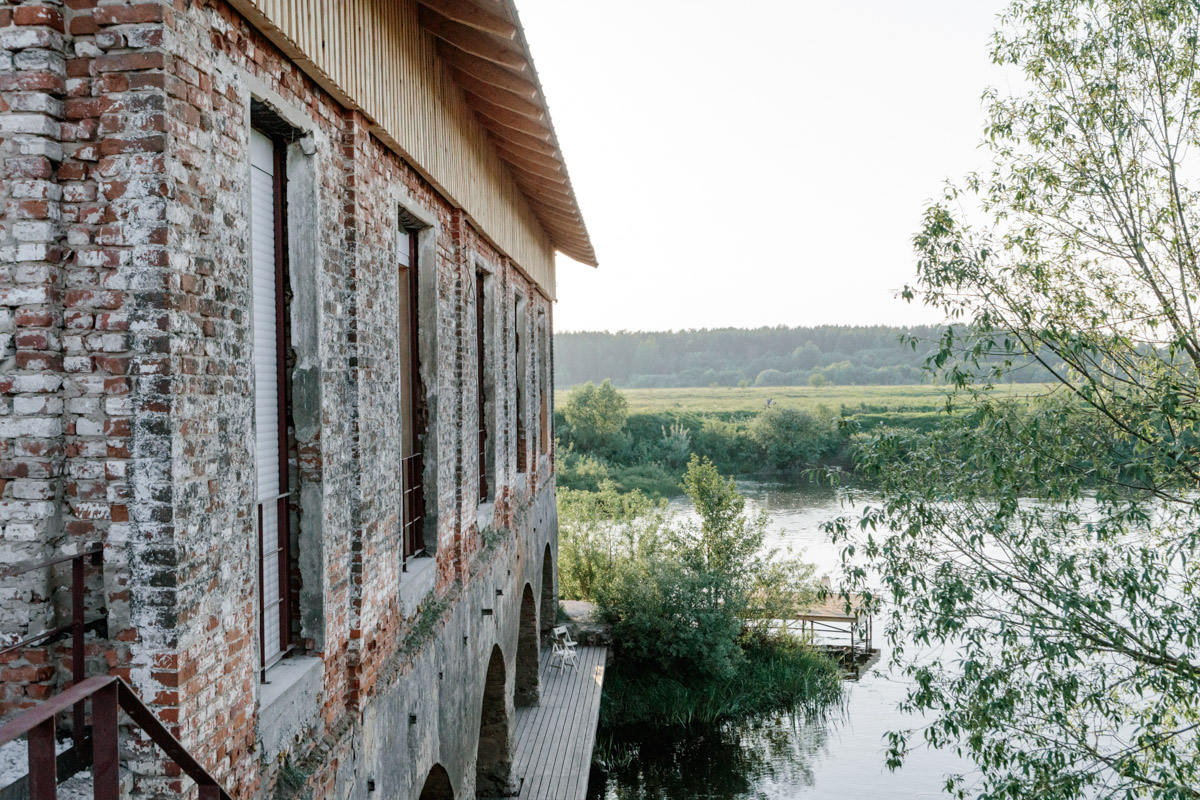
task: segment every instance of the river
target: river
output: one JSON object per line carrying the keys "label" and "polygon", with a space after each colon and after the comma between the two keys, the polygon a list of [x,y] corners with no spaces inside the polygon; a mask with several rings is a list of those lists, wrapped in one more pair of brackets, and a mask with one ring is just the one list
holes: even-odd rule
{"label": "river", "polygon": [[[890,670],[883,633],[877,631],[875,645],[884,649],[881,660],[858,682],[846,682],[843,702],[818,719],[779,714],[736,725],[728,724],[675,736],[656,735],[622,743],[632,760],[606,774],[594,769],[588,800],[689,800],[693,798],[718,798],[722,800],[847,799],[913,800],[940,797],[947,773],[970,773],[970,766],[951,753],[924,748],[919,733],[909,740],[915,746],[899,771],[889,771],[885,765],[886,733],[891,730],[920,728],[921,720],[901,713],[896,706],[905,694],[905,681]],[[837,578],[839,551],[821,530],[821,524],[849,511],[830,488],[739,481],[750,511],[766,510],[772,518],[768,546],[793,549],[818,568],[817,574]],[[671,508],[682,518],[694,514],[686,500],[675,500]]]}

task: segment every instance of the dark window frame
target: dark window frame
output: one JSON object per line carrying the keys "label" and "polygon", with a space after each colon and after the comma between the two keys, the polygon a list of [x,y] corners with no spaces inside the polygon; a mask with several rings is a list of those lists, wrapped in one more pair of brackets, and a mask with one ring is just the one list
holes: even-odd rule
{"label": "dark window frame", "polygon": [[476,366],[476,386],[478,421],[478,504],[484,504],[491,499],[492,488],[488,472],[487,445],[490,437],[489,418],[487,411],[488,396],[487,389],[488,368],[487,349],[487,282],[489,275],[484,269],[477,267],[475,275]]}
{"label": "dark window frame", "polygon": [[525,382],[528,376],[528,364],[524,346],[528,344],[522,340],[526,325],[528,312],[525,297],[518,292],[514,294],[513,309],[514,355],[515,419],[516,435],[515,439],[516,461],[516,473],[521,474],[528,472],[527,412],[526,405],[527,401]]}
{"label": "dark window frame", "polygon": [[402,448],[401,471],[402,522],[401,527],[401,568],[406,571],[410,560],[427,554],[424,533],[425,512],[423,443],[426,435],[424,395],[420,373],[419,342],[420,331],[419,318],[419,249],[418,230],[402,226],[402,237],[407,240],[409,256],[407,266],[398,263],[398,271],[404,271],[407,282],[407,308],[403,310],[407,317],[408,371],[402,378],[402,391],[408,391],[409,403],[406,423],[409,427],[404,434],[409,440],[403,445],[412,451],[406,456]]}
{"label": "dark window frame", "polygon": [[289,452],[290,388],[287,375],[289,326],[286,293],[288,266],[287,238],[286,167],[286,142],[283,137],[262,131],[272,140],[274,163],[273,167],[276,304],[276,348],[279,466],[279,491],[276,499],[278,526],[277,548],[274,552],[278,565],[278,596],[268,600],[265,594],[264,563],[269,554],[263,550],[263,503],[256,503],[258,555],[258,572],[259,634],[260,654],[266,654],[266,617],[269,606],[278,606],[280,639],[278,652],[269,659],[261,658],[260,679],[265,682],[267,670],[297,647],[292,635],[294,600],[291,583],[292,564],[289,505]]}

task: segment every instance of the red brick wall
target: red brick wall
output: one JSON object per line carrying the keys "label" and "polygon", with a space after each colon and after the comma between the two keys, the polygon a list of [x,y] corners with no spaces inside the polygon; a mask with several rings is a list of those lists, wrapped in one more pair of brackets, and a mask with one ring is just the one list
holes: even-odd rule
{"label": "red brick wall", "polygon": [[[108,608],[110,639],[91,643],[92,669],[121,673],[230,792],[243,798],[269,789],[281,764],[262,764],[257,749],[257,592],[249,311],[247,149],[251,75],[284,101],[313,142],[314,207],[310,218],[317,255],[314,307],[320,310],[314,373],[319,375],[319,430],[297,435],[295,475],[323,498],[317,507],[294,504],[302,529],[320,529],[321,567],[322,637],[307,630],[301,648],[325,662],[320,711],[309,734],[287,757],[313,766],[308,782],[324,795],[351,754],[351,733],[362,711],[404,674],[406,636],[417,619],[404,617],[399,601],[399,485],[395,283],[396,201],[401,196],[435,220],[436,296],[430,320],[438,335],[431,392],[437,395],[438,486],[425,499],[438,510],[437,593],[454,598],[478,578],[481,558],[520,559],[519,546],[484,551],[478,524],[473,284],[477,259],[494,269],[494,296],[501,334],[495,348],[496,426],[495,528],[512,538],[541,488],[553,489],[550,472],[516,476],[512,298],[517,290],[528,299],[525,335],[528,463],[536,464],[538,350],[532,321],[550,305],[508,260],[412,168],[371,134],[367,119],[340,106],[222,0],[0,2],[0,160],[3,164],[0,279],[0,537],[5,562],[36,558],[103,543],[104,576],[92,575],[93,603]],[[56,649],[31,650],[2,664],[1,714],[31,704],[62,680],[51,665]],[[58,579],[42,574],[6,585],[0,631],[12,636],[53,619]],[[179,789],[177,769],[134,763],[135,790]]]}

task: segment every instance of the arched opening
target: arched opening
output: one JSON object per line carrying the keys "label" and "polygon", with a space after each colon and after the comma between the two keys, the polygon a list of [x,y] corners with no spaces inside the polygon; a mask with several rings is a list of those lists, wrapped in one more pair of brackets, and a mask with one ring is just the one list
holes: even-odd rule
{"label": "arched opening", "polygon": [[509,712],[506,701],[505,685],[506,681],[504,657],[497,644],[492,651],[485,680],[481,714],[476,766],[476,797],[481,798],[506,797],[515,794],[511,779],[511,756],[509,730]]}
{"label": "arched opening", "polygon": [[440,764],[436,764],[431,769],[419,796],[419,800],[454,800],[454,791],[448,773]]}
{"label": "arched opening", "polygon": [[546,545],[544,553],[542,572],[541,599],[540,609],[541,631],[544,636],[548,634],[554,626],[557,618],[557,596],[555,590],[553,561],[550,546]]}
{"label": "arched opening", "polygon": [[514,706],[525,707],[536,705],[539,698],[539,641],[537,621],[537,607],[532,586],[527,583],[524,588],[520,612],[514,687]]}

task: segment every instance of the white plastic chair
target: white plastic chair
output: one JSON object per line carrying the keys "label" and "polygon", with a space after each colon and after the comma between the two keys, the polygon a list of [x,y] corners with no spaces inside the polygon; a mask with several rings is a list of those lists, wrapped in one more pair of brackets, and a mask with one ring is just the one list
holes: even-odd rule
{"label": "white plastic chair", "polygon": [[578,670],[577,642],[571,639],[566,626],[557,626],[552,631],[552,652],[550,662],[552,666],[557,658],[559,670],[565,669],[566,664],[570,663],[573,669]]}

